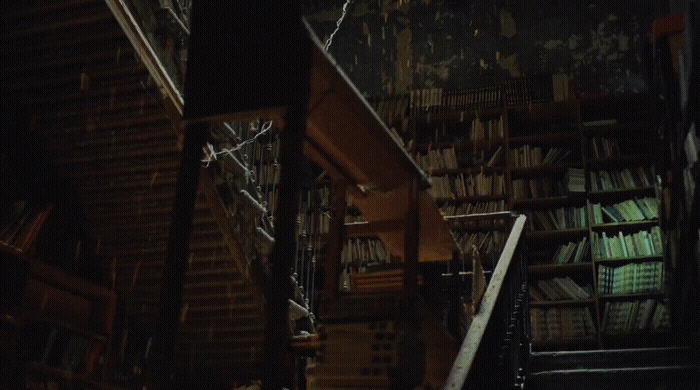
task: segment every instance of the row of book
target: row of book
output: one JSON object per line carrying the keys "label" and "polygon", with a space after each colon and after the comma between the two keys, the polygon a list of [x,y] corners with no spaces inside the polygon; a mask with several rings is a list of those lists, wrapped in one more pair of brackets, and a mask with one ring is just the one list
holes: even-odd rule
{"label": "row of book", "polygon": [[474,214],[497,212],[505,210],[505,200],[500,200],[496,201],[478,202],[473,203],[465,202],[458,204],[446,204],[440,207],[440,211],[443,216],[452,216]]}
{"label": "row of book", "polygon": [[658,331],[668,328],[669,322],[667,308],[665,304],[654,299],[647,299],[645,300],[611,302],[606,302],[601,321],[601,329],[603,333],[613,335],[649,331]]}
{"label": "row of book", "polygon": [[577,228],[583,228],[587,227],[587,219],[585,206],[579,207],[566,207],[554,209],[530,211],[529,213],[528,223],[531,230],[542,231],[546,231]]}
{"label": "row of book", "polygon": [[530,285],[529,290],[529,294],[532,300],[541,302],[546,301],[579,300],[589,299],[593,294],[593,287],[589,284],[582,287],[568,276],[562,278],[558,277],[550,279],[537,281],[537,286]]}
{"label": "row of book", "polygon": [[646,168],[641,166],[633,170],[626,168],[619,170],[611,170],[591,171],[589,172],[592,191],[600,191],[620,189],[628,189],[649,187],[653,186],[654,179],[653,167]]}
{"label": "row of book", "polygon": [[571,307],[557,308],[553,307],[548,309],[530,308],[530,316],[533,341],[555,341],[577,339],[592,339],[596,334],[596,328],[589,307]]}
{"label": "row of book", "polygon": [[493,230],[495,231],[481,232],[469,232],[457,236],[456,241],[458,247],[465,253],[474,254],[474,248],[481,254],[488,254],[499,255],[505,243],[506,236],[504,232]]}
{"label": "row of book", "polygon": [[586,259],[590,249],[590,243],[585,236],[580,242],[569,242],[566,244],[559,245],[555,251],[551,261],[552,264],[556,264],[577,263],[582,262]]}
{"label": "row of book", "polygon": [[538,75],[508,79],[497,85],[486,87],[464,90],[444,90],[440,88],[429,88],[410,91],[410,105],[412,113],[456,111],[479,108],[487,108],[538,103],[567,100],[573,97],[570,88],[570,76],[565,74],[558,74],[554,75],[545,73]]}
{"label": "row of book", "polygon": [[491,174],[479,173],[464,175],[465,174],[453,175],[435,176],[431,177],[432,185],[429,191],[434,198],[441,199],[452,199],[461,197],[478,196],[489,196],[493,195],[497,196],[505,194],[505,179],[503,174]]}
{"label": "row of book", "polygon": [[565,181],[561,180],[555,180],[549,177],[543,177],[545,178],[517,179],[513,179],[512,183],[513,189],[513,199],[534,199],[550,197],[563,196],[567,194],[567,189]]}
{"label": "row of book", "polygon": [[2,224],[0,228],[0,242],[4,245],[20,251],[25,252],[32,246],[51,211],[51,205],[41,208],[29,206],[26,201],[17,201],[7,207],[2,213]]}
{"label": "row of book", "polygon": [[593,157],[598,159],[612,157],[621,155],[619,143],[617,138],[597,137],[595,136],[590,139],[591,145],[591,149]]}
{"label": "row of book", "polygon": [[444,90],[441,88],[430,88],[414,90],[410,91],[410,105],[412,114],[431,113],[435,113],[447,111],[458,111],[477,108],[489,108],[502,106],[502,91],[499,85],[488,87],[464,90]]}
{"label": "row of book", "polygon": [[621,231],[616,235],[608,236],[606,232],[594,232],[592,245],[594,256],[598,259],[623,258],[642,256],[657,256],[662,255],[663,251],[661,231],[659,226],[654,226],[649,231],[643,230],[630,234],[625,234]]}
{"label": "row of book", "polygon": [[341,255],[341,263],[346,265],[365,266],[372,264],[383,264],[391,262],[391,255],[388,249],[380,239],[376,238],[349,238],[344,243]]}
{"label": "row of book", "polygon": [[498,118],[484,121],[479,118],[478,117],[472,120],[471,129],[469,136],[469,140],[475,143],[484,140],[501,140],[505,137],[505,133],[503,117],[499,116]]}
{"label": "row of book", "polygon": [[543,148],[539,146],[534,146],[527,144],[517,148],[511,149],[512,166],[516,168],[522,168],[556,164],[565,160],[572,153],[571,149],[568,149],[557,146],[549,147],[545,153]]}
{"label": "row of book", "polygon": [[648,292],[659,292],[663,290],[664,284],[664,269],[663,262],[654,262],[632,263],[617,267],[612,267],[600,265],[598,269],[598,292],[601,294],[630,294]]}
{"label": "row of book", "polygon": [[457,153],[454,148],[430,150],[424,154],[419,153],[415,155],[415,159],[420,168],[429,172],[441,169],[459,169],[460,167],[477,166],[482,166],[491,167],[498,166],[503,164],[503,149],[500,145],[495,151],[483,150],[460,150]]}
{"label": "row of book", "polygon": [[563,180],[566,184],[568,192],[585,192],[585,174],[583,169],[579,168],[568,168]]}
{"label": "row of book", "polygon": [[640,199],[636,198],[630,199],[610,205],[603,206],[599,203],[591,204],[591,208],[593,224],[600,224],[608,222],[625,222],[649,220],[658,218],[658,213],[659,203],[657,198],[647,197]]}

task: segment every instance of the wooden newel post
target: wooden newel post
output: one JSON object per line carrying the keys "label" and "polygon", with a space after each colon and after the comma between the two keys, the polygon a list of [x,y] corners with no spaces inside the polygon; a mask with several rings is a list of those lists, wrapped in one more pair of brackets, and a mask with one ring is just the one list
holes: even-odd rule
{"label": "wooden newel post", "polygon": [[419,239],[420,235],[418,191],[418,180],[417,178],[410,181],[409,188],[408,198],[409,206],[405,222],[404,245],[404,295],[407,297],[416,297],[418,293],[417,268],[419,253]]}

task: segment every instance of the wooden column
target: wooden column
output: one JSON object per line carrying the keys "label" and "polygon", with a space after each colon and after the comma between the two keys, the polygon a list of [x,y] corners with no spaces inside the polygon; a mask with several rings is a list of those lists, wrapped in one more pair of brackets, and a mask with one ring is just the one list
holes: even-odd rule
{"label": "wooden column", "polygon": [[327,241],[328,243],[325,262],[324,296],[331,300],[337,299],[339,282],[341,272],[340,262],[344,236],[344,229],[346,209],[346,200],[347,183],[342,179],[334,181],[333,192],[335,196],[333,204],[331,223],[330,223]]}
{"label": "wooden column", "polygon": [[208,124],[204,123],[196,123],[188,126],[185,131],[182,159],[176,182],[176,191],[168,240],[166,261],[164,267],[161,285],[160,308],[155,342],[149,363],[150,371],[147,388],[152,389],[167,389],[172,388],[172,379],[175,373],[177,340],[179,328],[182,303],[183,286],[188,263],[189,241],[200,171],[200,163],[202,156],[202,148],[205,142]]}
{"label": "wooden column", "polygon": [[410,184],[409,195],[409,208],[406,216],[404,240],[404,295],[407,297],[416,297],[418,292],[417,289],[417,267],[419,251],[419,240],[420,234],[418,192],[418,179],[413,179]]}
{"label": "wooden column", "polygon": [[285,91],[290,100],[285,117],[285,126],[280,135],[280,154],[279,159],[281,165],[279,199],[275,221],[275,244],[269,258],[271,267],[266,290],[266,320],[263,377],[263,390],[279,390],[284,386],[291,386],[293,379],[292,371],[293,363],[289,357],[288,300],[292,297],[291,270],[296,249],[296,223],[300,185],[302,177],[303,143],[306,131],[306,117],[310,88],[309,84],[312,59],[312,44],[300,19],[286,33],[290,38],[290,44],[294,51],[287,61],[288,74],[291,79],[287,84],[290,90]]}

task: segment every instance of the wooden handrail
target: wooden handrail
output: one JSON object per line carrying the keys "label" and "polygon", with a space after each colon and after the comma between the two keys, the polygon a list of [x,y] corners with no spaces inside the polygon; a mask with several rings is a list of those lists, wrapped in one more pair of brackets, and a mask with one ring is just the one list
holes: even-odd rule
{"label": "wooden handrail", "polygon": [[177,88],[143,32],[135,18],[123,0],[106,0],[106,3],[142,61],[155,81],[164,97],[168,100],[176,111],[179,117],[182,117],[184,104],[184,99]]}
{"label": "wooden handrail", "polygon": [[515,252],[516,247],[522,234],[526,218],[523,214],[516,218],[489,284],[484,295],[480,309],[476,314],[464,339],[443,389],[461,389],[471,368],[490,319]]}

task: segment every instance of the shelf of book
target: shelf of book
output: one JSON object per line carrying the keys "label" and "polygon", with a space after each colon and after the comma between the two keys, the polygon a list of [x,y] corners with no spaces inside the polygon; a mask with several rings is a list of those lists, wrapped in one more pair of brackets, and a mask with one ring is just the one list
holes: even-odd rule
{"label": "shelf of book", "polygon": [[488,108],[482,108],[460,109],[452,111],[434,112],[420,112],[412,116],[412,119],[419,125],[429,125],[442,122],[455,122],[462,123],[473,120],[475,118],[487,118],[496,117],[504,114],[504,110],[503,107],[492,107]]}
{"label": "shelf of book", "polygon": [[617,133],[623,133],[629,132],[635,134],[642,130],[648,129],[650,125],[649,121],[643,120],[637,120],[639,121],[634,121],[622,123],[613,122],[604,122],[600,124],[583,125],[582,127],[584,134],[588,136],[601,135],[607,135],[612,132]]}
{"label": "shelf of book", "polygon": [[563,274],[586,273],[590,273],[593,265],[589,262],[580,262],[578,263],[552,264],[544,264],[530,265],[528,268],[529,274],[533,275],[542,274]]}
{"label": "shelf of book", "polygon": [[641,256],[618,257],[610,258],[599,258],[593,257],[594,263],[611,264],[615,263],[619,264],[635,262],[654,261],[663,261],[663,255],[645,255]]}
{"label": "shelf of book", "polygon": [[594,305],[596,301],[595,297],[590,299],[572,300],[550,301],[538,301],[530,300],[530,307],[537,307],[560,306],[573,306]]}
{"label": "shelf of book", "polygon": [[522,145],[532,143],[543,144],[562,143],[560,142],[573,141],[578,142],[580,138],[578,131],[564,131],[566,132],[545,133],[534,135],[511,137],[509,139],[509,144],[514,145]]}
{"label": "shelf of book", "polygon": [[605,190],[597,190],[589,191],[588,194],[589,199],[606,198],[610,196],[633,196],[637,194],[648,193],[654,193],[655,189],[653,186],[643,186],[645,187],[622,188],[611,189]]}
{"label": "shelf of book", "polygon": [[554,172],[566,172],[570,168],[582,168],[582,164],[577,162],[573,163],[562,163],[547,165],[541,165],[529,167],[514,167],[510,169],[511,173],[515,176],[540,175],[545,174],[550,174]]}
{"label": "shelf of book", "polygon": [[601,300],[624,300],[646,298],[655,298],[659,299],[664,297],[665,293],[661,291],[651,291],[649,292],[644,292],[625,294],[599,294],[598,297]]}
{"label": "shelf of book", "polygon": [[643,228],[652,227],[658,225],[659,221],[655,219],[653,220],[634,221],[618,222],[614,222],[598,224],[593,224],[589,227],[594,230],[626,230],[630,228]]}
{"label": "shelf of book", "polygon": [[570,100],[526,104],[510,106],[508,107],[508,111],[514,113],[519,114],[528,119],[548,119],[554,117],[569,116],[574,118],[577,116],[578,106],[578,101],[574,99],[568,99]]}
{"label": "shelf of book", "polygon": [[590,169],[596,169],[602,167],[613,166],[621,166],[633,164],[637,164],[642,161],[649,156],[640,154],[638,155],[621,155],[605,157],[593,158],[586,161]]}
{"label": "shelf of book", "polygon": [[554,230],[542,231],[544,230],[526,232],[524,235],[526,238],[535,239],[548,239],[565,238],[579,236],[583,235],[588,233],[588,228],[573,228],[569,229]]}
{"label": "shelf of book", "polygon": [[557,196],[537,198],[516,198],[511,201],[513,207],[519,208],[523,208],[549,206],[560,206],[569,204],[573,202],[582,202],[585,198],[585,193],[570,193],[572,194],[561,196]]}

